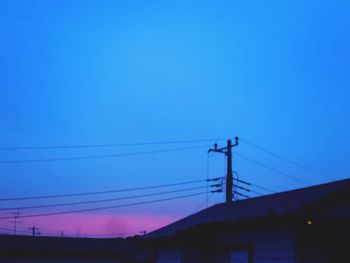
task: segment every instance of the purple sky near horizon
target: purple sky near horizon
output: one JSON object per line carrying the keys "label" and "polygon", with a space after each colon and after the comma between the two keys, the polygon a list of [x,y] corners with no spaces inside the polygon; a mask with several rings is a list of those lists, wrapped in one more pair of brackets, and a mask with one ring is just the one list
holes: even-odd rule
{"label": "purple sky near horizon", "polygon": [[[350,2],[345,0],[297,1],[180,1],[173,2],[151,1],[15,1],[0,2],[0,123],[0,147],[55,145],[76,145],[143,142],[242,137],[242,142],[234,151],[282,172],[304,180],[306,185],[234,155],[233,164],[241,179],[278,191],[287,190],[349,177],[350,111]],[[0,151],[0,197],[24,196],[99,191],[188,181],[225,175],[225,157],[218,154],[207,155],[207,150],[215,141],[178,145],[154,145],[113,148]],[[186,199],[61,217],[52,217],[45,223],[44,219],[23,219],[22,228],[34,224],[39,226],[75,232],[78,223],[62,227],[60,221],[85,222],[84,233],[136,232],[155,228],[192,213],[205,200],[206,195]],[[1,162],[12,160],[62,158],[159,150],[201,145],[202,149],[115,158],[37,163],[6,164]],[[243,140],[253,143],[314,170],[326,177],[301,169],[252,147]],[[0,208],[38,204],[38,201],[0,203]],[[224,194],[218,194],[209,200],[209,205],[224,201]],[[0,220],[0,229],[13,227],[7,220]],[[83,200],[99,199],[92,196]],[[225,139],[218,142],[224,146]]]}

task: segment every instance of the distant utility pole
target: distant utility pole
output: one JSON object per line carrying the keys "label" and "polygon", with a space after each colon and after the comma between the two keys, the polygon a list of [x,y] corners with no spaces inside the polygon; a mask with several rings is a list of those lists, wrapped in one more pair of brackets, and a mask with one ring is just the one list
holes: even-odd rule
{"label": "distant utility pole", "polygon": [[226,203],[231,203],[233,200],[233,184],[232,165],[232,147],[234,147],[238,146],[238,142],[239,138],[235,136],[235,144],[232,144],[232,140],[230,138],[227,142],[227,146],[222,148],[218,148],[218,144],[214,143],[214,148],[209,150],[208,152],[213,152],[224,153],[227,157],[227,166],[226,185]]}
{"label": "distant utility pole", "polygon": [[37,229],[38,230],[40,229],[34,226],[32,227],[27,228],[31,230],[32,230],[32,236],[34,237],[36,233]]}
{"label": "distant utility pole", "polygon": [[16,235],[17,225],[17,224],[22,223],[22,221],[18,221],[19,216],[20,218],[20,213],[18,208],[16,212],[12,213],[14,215],[14,219],[13,221],[9,221],[14,224],[13,233],[14,237]]}

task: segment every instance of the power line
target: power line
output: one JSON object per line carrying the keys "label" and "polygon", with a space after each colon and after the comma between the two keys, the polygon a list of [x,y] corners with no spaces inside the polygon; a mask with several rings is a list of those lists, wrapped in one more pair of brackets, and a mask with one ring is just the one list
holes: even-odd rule
{"label": "power line", "polygon": [[241,154],[235,153],[235,155],[241,158],[258,165],[264,168],[291,179],[299,182],[305,185],[310,185],[310,183],[306,181],[296,177],[290,175],[278,170],[274,168],[264,164],[260,162],[245,156]]}
{"label": "power line", "polygon": [[[124,236],[128,236],[137,234],[141,234],[145,231],[134,231],[132,232],[122,232],[118,233],[92,234],[85,234],[82,236],[87,237],[93,237],[108,238],[112,238]],[[51,229],[45,228],[44,232],[40,230],[40,235],[49,236],[71,237],[75,237],[77,235],[72,233],[72,231],[64,231],[56,229]],[[23,235],[28,235],[28,236],[33,233],[30,230],[26,229],[17,229],[17,232],[23,233]],[[4,227],[0,227],[0,231],[5,231],[9,232],[9,233],[5,235],[13,235],[10,233],[14,230],[13,229]]]}
{"label": "power line", "polygon": [[249,192],[254,193],[260,196],[267,195],[260,192],[238,185],[240,183],[242,183],[246,185],[255,187],[272,193],[276,193],[276,192],[267,188],[254,184],[247,182],[243,180],[239,179],[239,176],[237,172],[236,171],[237,178],[234,178],[234,180],[236,180],[235,186],[237,190],[234,191],[238,192],[238,189],[242,190],[246,192]]}
{"label": "power line", "polygon": [[31,163],[51,162],[70,161],[80,160],[99,159],[114,158],[130,156],[134,156],[152,154],[171,152],[183,151],[203,148],[207,148],[210,146],[206,145],[202,145],[200,146],[185,147],[179,148],[173,148],[161,150],[147,151],[140,152],[122,153],[118,154],[98,155],[83,156],[77,157],[68,157],[58,158],[36,159],[14,160],[4,161],[0,161],[0,164],[10,164]]}
{"label": "power line", "polygon": [[26,146],[4,147],[0,147],[0,150],[9,150],[13,151],[18,150],[39,150],[62,149],[69,149],[92,148],[112,148],[119,147],[140,146],[159,145],[180,144],[195,143],[202,142],[206,142],[219,141],[224,140],[221,138],[218,138],[214,139],[206,139],[186,140],[164,141],[149,142],[127,143],[123,143],[101,144],[96,144],[74,145],[57,145],[35,146]]}
{"label": "power line", "polygon": [[249,192],[254,193],[258,195],[262,195],[261,196],[265,194],[258,192],[257,191],[245,188],[246,187],[237,186],[237,188],[242,190],[246,192]]}
{"label": "power line", "polygon": [[241,186],[237,185],[236,187],[239,189],[243,190],[244,191],[250,192],[251,190]]}
{"label": "power line", "polygon": [[[119,233],[105,234],[85,234],[82,236],[90,238],[88,237],[108,238],[112,238],[130,235],[142,234],[146,231],[136,231],[132,232]],[[69,235],[67,236],[73,236],[73,234]],[[44,234],[46,234],[45,232]]]}
{"label": "power line", "polygon": [[[104,210],[116,208],[128,207],[133,206],[148,204],[161,202],[179,199],[206,194],[206,192],[201,192],[197,193],[191,194],[186,195],[171,197],[170,198],[158,199],[147,201],[132,203],[121,205],[110,206],[93,208],[89,209],[72,210],[68,211],[56,212],[42,213],[38,214],[24,215],[20,217],[22,218],[26,218],[39,217],[50,216],[68,214],[86,212]],[[6,216],[8,217],[0,217],[0,219],[10,219],[11,217]]]}
{"label": "power line", "polygon": [[[42,235],[48,236],[46,235],[55,236],[59,236],[63,237],[76,236],[76,233],[74,233],[71,231],[65,231],[62,229],[58,229],[43,227],[45,228],[39,228],[44,230],[39,233]],[[110,236],[108,237],[124,236],[134,234],[139,234],[143,231],[134,231],[132,232],[124,232],[114,233],[106,234],[108,233],[102,234],[84,234],[84,237],[105,237]],[[24,232],[28,232],[28,230],[26,231],[22,231]]]}
{"label": "power line", "polygon": [[249,199],[250,197],[250,196],[240,193],[236,191],[234,191],[234,193],[245,198]]}
{"label": "power line", "polygon": [[252,186],[258,188],[262,190],[264,190],[271,193],[277,193],[277,192],[266,187],[259,185],[250,183],[240,179],[235,179],[238,183],[242,183],[246,185]]}
{"label": "power line", "polygon": [[208,201],[215,195],[211,194],[210,196],[207,195],[206,199],[194,210],[193,211],[191,214],[193,214],[197,212],[206,204],[208,204]]}
{"label": "power line", "polygon": [[13,229],[0,227],[0,230],[5,231],[13,232]]}
{"label": "power line", "polygon": [[254,184],[250,184],[253,186],[262,190],[264,190],[271,193],[277,193],[277,192],[265,187],[258,185]]}
{"label": "power line", "polygon": [[24,200],[43,199],[56,198],[71,197],[80,196],[95,195],[104,194],[115,193],[126,192],[144,190],[160,188],[167,187],[177,186],[202,182],[215,181],[219,180],[223,177],[218,177],[214,178],[210,178],[205,180],[204,179],[198,180],[186,181],[184,182],[167,184],[157,185],[142,187],[129,188],[125,189],[120,189],[103,191],[87,192],[77,193],[65,194],[53,195],[31,196],[22,197],[8,198],[4,198],[0,199],[0,201],[11,201]]}
{"label": "power line", "polygon": [[254,190],[250,190],[250,192],[255,194],[259,196],[262,196],[267,195],[260,192]]}
{"label": "power line", "polygon": [[284,161],[296,167],[303,169],[312,173],[319,176],[329,179],[334,180],[335,178],[329,176],[318,172],[304,165],[300,164],[281,155],[273,152],[262,147],[246,140],[242,139],[241,140],[241,141],[259,150],[268,154]]}
{"label": "power line", "polygon": [[[13,229],[8,228],[0,227],[0,230],[6,231],[13,232]],[[27,230],[22,230],[17,228],[16,231],[16,232],[29,233],[31,233]],[[8,235],[14,235],[10,233],[9,233]]]}
{"label": "power line", "polygon": [[0,211],[2,211],[18,209],[22,210],[29,209],[43,208],[58,207],[66,206],[79,205],[87,204],[100,203],[115,201],[122,200],[134,199],[138,198],[154,196],[160,195],[164,195],[172,193],[184,192],[189,191],[207,188],[207,186],[201,186],[197,187],[194,187],[188,188],[169,191],[152,193],[145,194],[132,196],[121,197],[113,198],[98,200],[92,200],[76,202],[60,203],[45,205],[24,206],[20,207],[0,208]]}

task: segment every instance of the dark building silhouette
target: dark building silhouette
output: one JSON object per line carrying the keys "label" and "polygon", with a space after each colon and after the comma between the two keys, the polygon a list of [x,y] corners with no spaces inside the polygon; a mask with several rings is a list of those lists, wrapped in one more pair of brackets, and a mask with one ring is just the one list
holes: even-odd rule
{"label": "dark building silhouette", "polygon": [[143,236],[144,241],[154,250],[154,257],[153,262],[162,263],[225,263],[312,263],[327,263],[350,262],[350,179],[265,196],[237,201],[230,203],[218,204]]}
{"label": "dark building silhouette", "polygon": [[0,263],[84,263],[121,263],[127,262],[131,263],[146,262],[149,257],[148,252],[143,248],[136,244],[134,240],[126,239],[104,239],[82,238],[50,237],[15,236],[4,235],[0,237]]}

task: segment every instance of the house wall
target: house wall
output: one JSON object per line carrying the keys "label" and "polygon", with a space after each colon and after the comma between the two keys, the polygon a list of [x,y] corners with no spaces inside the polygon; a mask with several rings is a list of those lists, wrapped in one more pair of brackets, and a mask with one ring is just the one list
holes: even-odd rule
{"label": "house wall", "polygon": [[171,247],[162,247],[162,248],[157,250],[156,253],[156,263],[180,263],[181,261],[182,256],[181,249],[177,247],[173,247],[169,246]]}
{"label": "house wall", "polygon": [[[295,252],[294,235],[291,230],[271,227],[272,228],[266,228],[254,229],[250,228],[242,229],[233,229],[226,231],[217,233],[209,234],[205,237],[197,240],[189,238],[184,244],[178,243],[176,245],[180,246],[177,250],[180,256],[177,260],[169,261],[163,261],[158,258],[157,263],[230,263],[230,255],[232,251],[239,250],[249,250],[251,257],[249,263],[295,263]],[[158,245],[157,254],[160,256],[165,249]]]}
{"label": "house wall", "polygon": [[333,263],[350,262],[350,256],[349,252],[350,246],[350,238],[343,238],[327,236],[322,236],[317,235],[311,236],[305,238],[303,243],[302,252],[302,258],[301,263]]}
{"label": "house wall", "polygon": [[251,255],[251,261],[255,263],[295,263],[295,248],[294,235],[292,231],[284,228],[275,228],[271,227],[271,228],[232,230],[228,233],[223,235],[219,238],[218,242],[222,247],[226,247],[226,258],[225,262],[229,262],[230,252],[236,249],[240,250],[244,249],[250,251]]}
{"label": "house wall", "polygon": [[309,225],[304,224],[299,227],[301,227],[298,231],[298,252],[300,256],[298,263],[327,263],[350,262],[350,201],[350,191],[343,191],[335,196],[315,205],[305,212],[305,217],[313,223]]}
{"label": "house wall", "polygon": [[339,221],[337,222],[328,222],[326,223],[317,221],[308,227],[301,230],[299,234],[299,248],[301,256],[299,263],[327,263],[350,262],[350,222]]}

